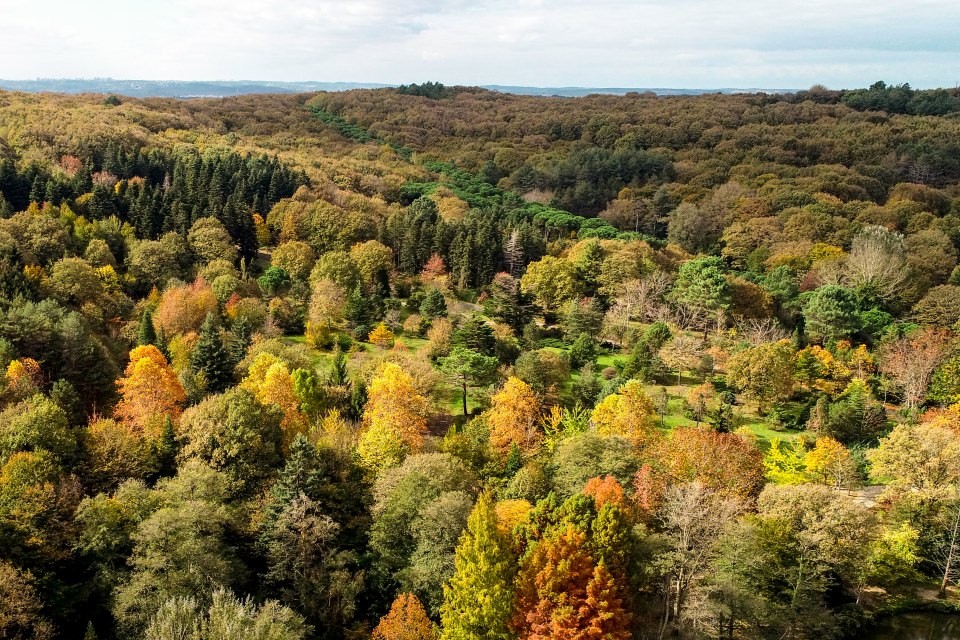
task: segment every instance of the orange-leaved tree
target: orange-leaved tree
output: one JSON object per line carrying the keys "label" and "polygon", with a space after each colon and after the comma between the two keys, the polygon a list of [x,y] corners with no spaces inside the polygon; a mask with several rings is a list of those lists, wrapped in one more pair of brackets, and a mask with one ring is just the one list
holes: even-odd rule
{"label": "orange-leaved tree", "polygon": [[517,604],[512,623],[513,630],[521,637],[533,640],[587,640],[597,638],[605,640],[626,640],[629,636],[629,616],[623,603],[622,588],[603,562],[596,563],[588,551],[586,535],[570,525],[565,529],[555,531],[537,544],[522,562],[517,580],[518,585]]}
{"label": "orange-leaved tree", "polygon": [[401,593],[394,601],[387,615],[381,618],[371,635],[372,640],[434,640],[436,636],[436,630],[434,625],[428,617],[421,602],[415,595],[408,593]]}
{"label": "orange-leaved tree", "polygon": [[669,483],[699,482],[705,487],[729,497],[735,497],[749,502],[756,499],[765,484],[763,455],[755,445],[736,433],[721,433],[706,429],[688,427],[676,429],[654,454],[664,469]]}
{"label": "orange-leaved tree", "polygon": [[152,438],[161,436],[165,415],[175,421],[179,419],[186,396],[184,389],[173,370],[161,352],[153,345],[138,346],[130,352],[130,361],[117,385],[121,398],[116,408],[117,417]]}
{"label": "orange-leaved tree", "polygon": [[164,291],[154,314],[154,323],[167,339],[177,335],[199,330],[208,314],[218,312],[218,301],[210,286],[202,277],[198,277],[193,283],[170,288]]}
{"label": "orange-leaved tree", "polygon": [[624,500],[624,494],[622,486],[616,478],[610,475],[602,476],[597,476],[590,479],[585,486],[583,493],[587,496],[593,498],[597,510],[599,511],[606,504],[611,504],[622,505]]}

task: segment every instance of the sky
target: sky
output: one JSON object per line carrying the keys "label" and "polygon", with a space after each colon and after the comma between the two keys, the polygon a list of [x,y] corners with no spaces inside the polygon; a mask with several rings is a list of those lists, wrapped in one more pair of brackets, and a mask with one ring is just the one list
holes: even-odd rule
{"label": "sky", "polygon": [[326,81],[405,83],[432,80],[450,84],[489,84],[543,86],[802,89],[818,83],[833,88],[863,87],[877,80],[923,88],[960,84],[960,0],[385,0],[0,0],[0,27],[5,52],[0,57],[0,79],[112,77],[116,79]]}

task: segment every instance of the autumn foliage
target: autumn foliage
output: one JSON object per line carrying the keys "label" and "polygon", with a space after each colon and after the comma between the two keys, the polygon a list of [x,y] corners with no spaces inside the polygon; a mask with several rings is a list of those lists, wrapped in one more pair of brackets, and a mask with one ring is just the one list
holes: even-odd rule
{"label": "autumn foliage", "polygon": [[624,608],[619,586],[603,563],[596,564],[587,550],[587,537],[571,525],[539,542],[521,565],[518,581],[517,608],[511,625],[520,637],[535,640],[586,640],[590,638],[603,638],[607,640],[625,640],[630,637],[629,626],[629,615]]}
{"label": "autumn foliage", "polygon": [[382,618],[371,634],[372,640],[434,640],[436,633],[435,627],[428,617],[424,608],[417,597],[409,593],[401,593],[394,601],[388,614]]}
{"label": "autumn foliage", "polygon": [[537,426],[540,416],[540,405],[535,394],[529,385],[516,377],[510,377],[503,386],[492,398],[492,406],[486,415],[490,431],[490,443],[492,448],[503,456],[507,455],[515,443],[524,453],[531,453],[537,450],[542,440],[543,435]]}
{"label": "autumn foliage", "polygon": [[426,418],[429,412],[429,404],[426,398],[418,392],[411,377],[396,364],[386,363],[370,384],[363,416],[364,429],[358,444],[358,453],[368,466],[379,468],[398,463],[406,453],[420,451],[427,429]]}
{"label": "autumn foliage", "polygon": [[614,476],[607,475],[602,477],[598,476],[590,479],[587,483],[584,489],[584,495],[592,497],[598,511],[606,504],[612,504],[619,505],[623,504],[624,498],[623,488]]}
{"label": "autumn foliage", "polygon": [[217,312],[218,306],[217,299],[209,285],[203,278],[197,278],[193,283],[170,288],[164,291],[154,315],[154,321],[156,326],[166,338],[199,330],[208,314]]}
{"label": "autumn foliage", "polygon": [[141,430],[150,437],[158,437],[162,428],[163,418],[168,415],[174,421],[179,420],[186,397],[184,389],[165,358],[156,347],[149,345],[134,348],[130,353],[130,361],[117,385],[121,398],[116,408],[116,416],[131,426]]}

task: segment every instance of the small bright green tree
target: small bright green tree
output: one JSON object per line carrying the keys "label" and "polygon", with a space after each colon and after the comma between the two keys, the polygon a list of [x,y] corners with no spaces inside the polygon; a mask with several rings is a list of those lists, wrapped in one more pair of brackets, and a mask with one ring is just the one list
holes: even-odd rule
{"label": "small bright green tree", "polygon": [[508,640],[512,637],[507,625],[513,610],[512,580],[514,573],[514,564],[507,541],[498,529],[493,499],[486,492],[479,499],[468,520],[467,530],[461,539],[455,554],[455,574],[444,588],[444,603],[441,609],[441,640]]}

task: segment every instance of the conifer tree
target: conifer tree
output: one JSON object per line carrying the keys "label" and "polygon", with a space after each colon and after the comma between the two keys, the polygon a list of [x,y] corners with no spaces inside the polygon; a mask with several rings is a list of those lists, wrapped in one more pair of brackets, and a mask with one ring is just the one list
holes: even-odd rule
{"label": "conifer tree", "polygon": [[627,640],[631,637],[630,628],[630,615],[625,606],[621,588],[615,577],[607,568],[602,559],[597,565],[586,589],[586,621],[585,637],[598,640]]}
{"label": "conifer tree", "polygon": [[468,520],[467,530],[461,539],[455,553],[455,572],[449,583],[444,586],[444,602],[441,608],[441,640],[508,640],[512,637],[507,625],[513,609],[512,579],[514,572],[513,561],[505,536],[498,530],[493,498],[486,492],[479,499]]}
{"label": "conifer tree", "polygon": [[161,477],[171,477],[175,474],[176,468],[175,462],[178,451],[178,447],[171,417],[166,414],[163,427],[157,448],[157,454],[158,472]]}
{"label": "conifer tree", "polygon": [[203,374],[206,384],[206,391],[213,393],[218,393],[227,389],[233,381],[230,355],[224,346],[213,314],[209,313],[201,328],[198,342],[191,356],[192,369],[195,374]]}
{"label": "conifer tree", "polygon": [[153,312],[148,308],[146,308],[141,318],[138,335],[138,346],[156,345],[158,341],[153,322]]}

